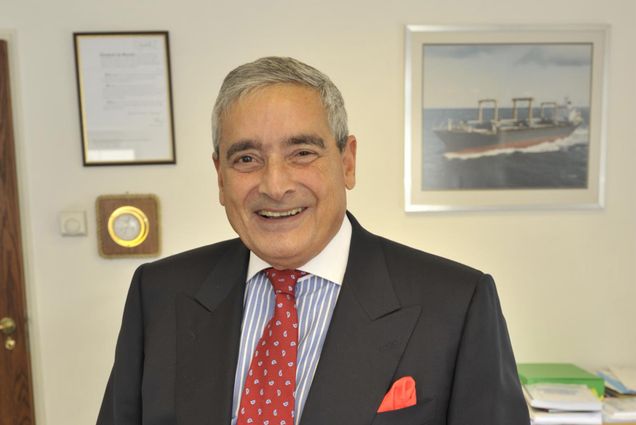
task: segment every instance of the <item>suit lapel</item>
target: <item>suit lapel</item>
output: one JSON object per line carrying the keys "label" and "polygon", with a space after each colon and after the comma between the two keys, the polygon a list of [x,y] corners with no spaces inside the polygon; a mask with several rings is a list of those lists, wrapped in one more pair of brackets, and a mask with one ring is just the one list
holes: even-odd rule
{"label": "suit lapel", "polygon": [[301,419],[301,425],[344,424],[350,425],[371,423],[384,395],[390,386],[399,361],[420,313],[419,306],[403,308],[395,294],[379,239],[362,229],[353,217],[349,215],[353,229],[348,265],[344,280],[325,341],[314,379]]}
{"label": "suit lapel", "polygon": [[177,355],[176,400],[177,420],[179,425],[229,424],[231,418],[232,398],[236,364],[240,340],[244,287],[249,251],[238,240],[224,255],[195,294],[181,294],[177,299]]}

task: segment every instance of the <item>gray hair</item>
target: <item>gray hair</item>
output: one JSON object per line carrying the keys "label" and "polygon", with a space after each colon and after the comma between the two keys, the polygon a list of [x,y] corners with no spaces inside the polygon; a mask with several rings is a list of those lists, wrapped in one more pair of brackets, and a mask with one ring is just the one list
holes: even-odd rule
{"label": "gray hair", "polygon": [[231,106],[242,96],[261,88],[277,84],[297,84],[315,89],[319,94],[327,115],[328,124],[340,151],[344,149],[348,135],[347,116],[342,96],[339,90],[325,74],[314,68],[293,58],[283,57],[264,57],[253,62],[242,65],[231,71],[224,79],[214,106],[212,116],[212,127],[214,150],[216,156],[219,152],[220,136],[223,116]]}

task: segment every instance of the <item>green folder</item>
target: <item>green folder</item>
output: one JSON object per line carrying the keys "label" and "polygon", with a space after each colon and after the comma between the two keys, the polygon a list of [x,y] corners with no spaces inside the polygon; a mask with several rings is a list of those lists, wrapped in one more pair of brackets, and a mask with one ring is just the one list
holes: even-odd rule
{"label": "green folder", "polygon": [[588,372],[573,364],[565,363],[519,363],[517,366],[519,377],[522,384],[549,383],[580,384],[584,384],[595,392],[597,396],[602,397],[604,394],[604,380],[601,378]]}

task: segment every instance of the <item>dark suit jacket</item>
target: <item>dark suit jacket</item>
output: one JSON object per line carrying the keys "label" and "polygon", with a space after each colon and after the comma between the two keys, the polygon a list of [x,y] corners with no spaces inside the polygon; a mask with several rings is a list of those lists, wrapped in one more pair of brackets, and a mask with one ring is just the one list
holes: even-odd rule
{"label": "dark suit jacket", "polygon": [[[494,284],[490,276],[457,263],[409,248],[368,233],[350,216],[353,227],[350,255],[344,280],[316,372],[301,419],[301,425],[443,425],[525,425],[529,423],[527,409],[521,392],[510,342]],[[233,389],[240,335],[245,282],[249,252],[239,240],[231,240],[194,250],[141,266],[135,273],[127,300],[113,368],[97,423],[101,425],[207,425],[230,425]],[[408,374],[416,380],[417,405],[393,412],[376,413],[385,394],[395,380]]]}

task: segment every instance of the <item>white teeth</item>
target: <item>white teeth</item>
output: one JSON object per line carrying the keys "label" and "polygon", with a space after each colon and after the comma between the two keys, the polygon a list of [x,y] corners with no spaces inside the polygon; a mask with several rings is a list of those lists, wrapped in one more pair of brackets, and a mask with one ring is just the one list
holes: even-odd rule
{"label": "white teeth", "polygon": [[272,218],[276,218],[287,217],[295,215],[299,213],[304,209],[302,208],[296,208],[291,210],[279,212],[275,211],[259,210],[258,214],[264,217]]}

